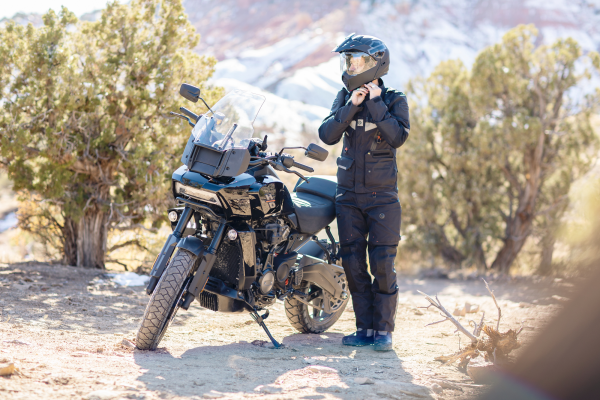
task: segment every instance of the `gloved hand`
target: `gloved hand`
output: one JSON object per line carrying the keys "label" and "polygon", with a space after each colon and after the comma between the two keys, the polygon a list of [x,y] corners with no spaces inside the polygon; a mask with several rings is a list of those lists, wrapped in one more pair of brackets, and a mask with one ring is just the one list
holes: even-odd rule
{"label": "gloved hand", "polygon": [[352,93],[351,98],[352,104],[356,106],[360,105],[364,100],[366,96],[369,92],[366,88],[362,87],[355,89]]}

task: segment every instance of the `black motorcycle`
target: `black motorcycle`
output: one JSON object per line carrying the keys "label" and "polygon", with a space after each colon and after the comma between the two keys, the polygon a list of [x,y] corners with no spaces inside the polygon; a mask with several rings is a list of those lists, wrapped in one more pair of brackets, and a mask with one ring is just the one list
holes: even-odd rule
{"label": "black motorcycle", "polygon": [[[264,322],[269,314],[268,307],[278,299],[285,302],[286,316],[293,327],[303,333],[319,333],[328,329],[338,320],[348,301],[347,281],[343,268],[338,265],[338,246],[331,234],[329,225],[335,218],[336,178],[327,176],[305,177],[293,168],[314,172],[313,168],[296,162],[292,156],[281,151],[274,153],[267,152],[267,135],[262,140],[254,136],[253,123],[265,99],[259,95],[237,90],[228,94],[211,108],[200,96],[200,89],[184,83],[180,89],[180,95],[193,102],[202,101],[210,111],[200,117],[184,107],[180,108],[182,114],[171,112],[174,116],[187,120],[193,129],[181,160],[183,164],[172,176],[172,192],[179,206],[167,211],[173,230],[155,261],[150,276],[147,292],[151,296],[138,332],[136,346],[143,350],[155,350],[180,307],[186,311],[195,298],[202,307],[219,312],[249,312],[253,319],[263,328],[275,347],[281,346],[271,335]],[[307,158],[324,162],[329,152],[314,144],[304,148]],[[279,171],[299,175],[299,180],[291,194],[277,175]],[[319,240],[316,234],[325,228],[329,240]]]}

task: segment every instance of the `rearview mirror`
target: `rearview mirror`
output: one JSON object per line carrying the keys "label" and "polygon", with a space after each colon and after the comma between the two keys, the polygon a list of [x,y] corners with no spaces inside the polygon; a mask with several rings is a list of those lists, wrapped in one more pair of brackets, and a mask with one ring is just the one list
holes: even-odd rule
{"label": "rearview mirror", "polygon": [[327,159],[328,155],[328,151],[325,149],[313,143],[311,143],[307,148],[305,154],[305,156],[318,161],[324,161]]}
{"label": "rearview mirror", "polygon": [[181,85],[180,90],[179,92],[181,96],[188,100],[193,102],[196,103],[200,97],[200,89],[192,85],[185,83]]}

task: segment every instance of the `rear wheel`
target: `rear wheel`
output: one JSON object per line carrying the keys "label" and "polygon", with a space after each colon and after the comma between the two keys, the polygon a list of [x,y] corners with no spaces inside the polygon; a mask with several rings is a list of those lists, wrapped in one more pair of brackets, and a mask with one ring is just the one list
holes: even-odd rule
{"label": "rear wheel", "polygon": [[[301,302],[294,298],[286,298],[285,303],[285,309],[288,320],[295,329],[302,333],[321,333],[325,331],[335,324],[343,312],[348,302],[348,299],[333,298],[329,296],[325,296],[320,288],[309,282],[303,281],[301,285],[297,290],[309,295],[321,290],[321,295],[310,301],[311,306]],[[338,281],[344,291],[348,291],[345,275],[342,274],[338,276]],[[330,301],[329,305],[332,312],[327,313],[321,309],[325,301]]]}
{"label": "rear wheel", "polygon": [[136,344],[137,348],[144,350],[155,350],[162,339],[169,325],[179,308],[178,304],[185,286],[186,281],[189,277],[196,258],[192,253],[179,248],[176,254],[169,263],[158,283],[149,301],[137,335]]}

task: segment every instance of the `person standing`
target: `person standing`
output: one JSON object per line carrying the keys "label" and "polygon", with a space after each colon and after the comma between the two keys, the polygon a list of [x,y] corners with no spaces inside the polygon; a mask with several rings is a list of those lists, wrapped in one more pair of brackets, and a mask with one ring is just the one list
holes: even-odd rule
{"label": "person standing", "polygon": [[[329,146],[344,140],[342,153],[338,160],[336,208],[342,264],[346,273],[356,318],[357,331],[343,338],[342,344],[352,346],[374,345],[374,351],[391,351],[398,296],[397,278],[394,263],[400,238],[401,208],[398,197],[396,151],[408,138],[410,128],[408,107],[406,96],[401,92],[385,87],[381,77],[388,73],[390,64],[389,50],[381,40],[371,36],[351,34],[333,51],[340,54],[343,87],[338,93],[333,103],[330,115],[324,119],[319,129],[319,138]],[[372,279],[367,270],[367,249]]]}

